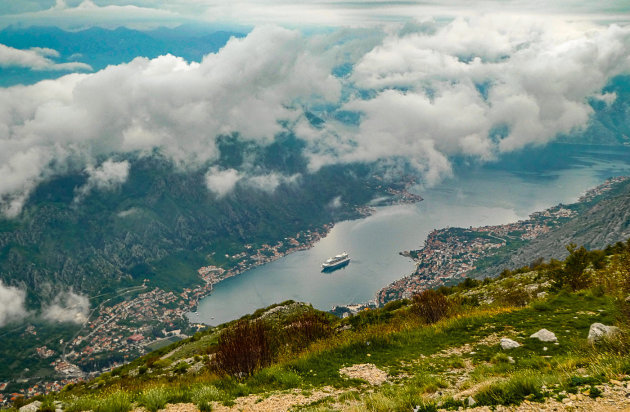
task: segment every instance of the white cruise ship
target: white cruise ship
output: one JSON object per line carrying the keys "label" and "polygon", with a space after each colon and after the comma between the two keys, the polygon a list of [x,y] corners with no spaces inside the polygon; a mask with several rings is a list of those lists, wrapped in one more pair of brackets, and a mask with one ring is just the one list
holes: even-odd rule
{"label": "white cruise ship", "polygon": [[322,265],[323,271],[330,271],[341,267],[347,265],[350,261],[349,255],[345,251],[343,253],[330,258],[325,261]]}

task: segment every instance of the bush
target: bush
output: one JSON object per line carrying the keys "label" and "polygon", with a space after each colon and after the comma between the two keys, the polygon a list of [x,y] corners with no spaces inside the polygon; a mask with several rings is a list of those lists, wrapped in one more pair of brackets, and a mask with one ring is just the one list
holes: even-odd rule
{"label": "bush", "polygon": [[215,360],[218,370],[233,375],[252,375],[254,371],[271,363],[274,357],[269,331],[269,327],[262,321],[250,322],[246,320],[240,320],[233,326],[223,331],[219,338]]}
{"label": "bush", "polygon": [[282,338],[283,343],[289,344],[292,349],[300,349],[306,347],[312,342],[319,339],[332,335],[332,328],[330,323],[325,314],[316,312],[307,312],[297,316],[291,320],[284,330]]}
{"label": "bush", "polygon": [[450,304],[445,296],[433,290],[426,290],[413,296],[413,309],[426,323],[430,324],[434,323],[447,316],[448,316],[450,308]]}
{"label": "bush", "polygon": [[541,384],[535,377],[529,374],[519,374],[506,381],[494,383],[487,386],[480,390],[473,398],[481,405],[503,405],[520,404],[523,400],[528,399],[539,401],[543,399]]}
{"label": "bush", "polygon": [[64,411],[69,412],[95,411],[98,405],[98,400],[92,397],[86,396],[76,399],[68,403],[64,404]]}
{"label": "bush", "polygon": [[148,411],[153,412],[164,408],[169,399],[169,395],[167,389],[163,388],[152,388],[144,392],[143,392],[139,399],[140,405],[144,406]]}
{"label": "bush", "polygon": [[46,398],[42,403],[42,404],[37,411],[38,412],[55,412],[56,409],[52,399],[50,398]]}
{"label": "bush", "polygon": [[200,411],[204,412],[208,412],[212,410],[212,406],[211,402],[219,401],[225,398],[225,394],[213,386],[201,386],[194,389],[192,395],[191,399],[194,404],[198,407]]}
{"label": "bush", "polygon": [[120,391],[113,394],[98,403],[98,404],[94,410],[94,412],[128,412],[131,408],[131,397],[129,393]]}

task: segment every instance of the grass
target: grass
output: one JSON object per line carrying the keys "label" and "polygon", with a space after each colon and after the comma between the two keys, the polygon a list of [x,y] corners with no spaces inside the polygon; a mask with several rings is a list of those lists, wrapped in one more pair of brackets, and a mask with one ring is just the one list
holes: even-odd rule
{"label": "grass", "polygon": [[[315,334],[295,347],[289,340],[269,366],[252,368],[250,376],[225,374],[213,369],[210,359],[217,351],[220,334],[231,325],[216,328],[148,355],[94,381],[76,387],[59,395],[70,411],[90,410],[107,412],[128,411],[133,405],[141,405],[151,412],[162,409],[166,403],[193,402],[201,411],[209,411],[216,401],[230,406],[240,396],[255,395],[263,399],[273,392],[297,390],[297,393],[311,394],[324,386],[335,387],[337,392],[308,406],[308,410],[330,410],[340,403],[356,410],[380,411],[456,409],[466,403],[456,395],[467,388],[477,404],[490,406],[519,404],[525,400],[538,401],[579,391],[595,397],[601,395],[596,385],[630,373],[630,339],[626,333],[620,338],[591,345],[586,339],[590,325],[595,322],[617,325],[626,330],[627,315],[618,299],[596,287],[575,292],[564,290],[549,291],[547,299],[537,299],[522,307],[520,297],[509,303],[498,300],[493,304],[473,305],[452,303],[448,315],[441,319],[427,319],[425,311],[418,311],[417,302],[391,303],[381,309],[364,312],[349,319],[337,320],[302,316],[313,308],[300,307],[299,317],[278,318],[269,325],[269,333],[283,336],[311,319],[331,328],[324,334]],[[511,278],[454,288],[448,298],[453,302],[464,301],[478,292],[500,295],[506,285],[522,287],[536,280],[532,274],[518,274],[515,281]],[[368,387],[364,380],[343,378],[339,372],[342,367],[369,362],[389,374],[389,381],[379,387]],[[541,342],[529,336],[542,328],[550,329],[558,337],[558,344]],[[203,359],[205,367],[195,374],[183,366],[182,358]],[[498,342],[502,336],[517,340],[522,346],[508,351],[502,350]],[[158,358],[172,349],[177,349],[166,361]],[[332,332],[342,326],[351,326],[351,330]],[[131,372],[142,368],[143,373],[134,377]]]}

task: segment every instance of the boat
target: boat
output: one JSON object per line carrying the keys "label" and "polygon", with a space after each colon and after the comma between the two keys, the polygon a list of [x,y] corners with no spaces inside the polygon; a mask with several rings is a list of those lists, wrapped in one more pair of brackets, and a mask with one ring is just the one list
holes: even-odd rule
{"label": "boat", "polygon": [[345,252],[330,258],[325,261],[322,265],[322,271],[331,271],[342,267],[347,265],[350,261],[349,255]]}

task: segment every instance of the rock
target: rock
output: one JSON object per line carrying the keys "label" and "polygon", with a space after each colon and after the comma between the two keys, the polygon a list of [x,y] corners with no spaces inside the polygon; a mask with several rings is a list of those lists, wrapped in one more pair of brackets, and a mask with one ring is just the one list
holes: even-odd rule
{"label": "rock", "polygon": [[42,402],[39,401],[35,401],[19,408],[19,411],[22,412],[35,412],[41,407],[42,403]]}
{"label": "rock", "polygon": [[519,347],[520,345],[519,343],[511,339],[507,338],[502,338],[500,341],[501,349],[506,350],[513,349]]}
{"label": "rock", "polygon": [[588,337],[588,341],[592,343],[596,342],[604,338],[608,337],[613,336],[620,332],[619,328],[612,326],[607,326],[601,323],[593,323],[590,327]]}
{"label": "rock", "polygon": [[512,356],[508,356],[508,362],[511,364],[515,364],[515,361],[513,357]]}
{"label": "rock", "polygon": [[476,402],[472,396],[469,396],[466,401],[467,405],[470,407],[474,406],[476,403]]}
{"label": "rock", "polygon": [[536,294],[538,295],[536,295],[538,299],[543,299],[547,297],[547,292],[543,291],[538,293]]}
{"label": "rock", "polygon": [[554,333],[548,330],[543,328],[544,329],[541,329],[537,332],[531,335],[530,338],[535,338],[543,342],[557,342],[557,338]]}

